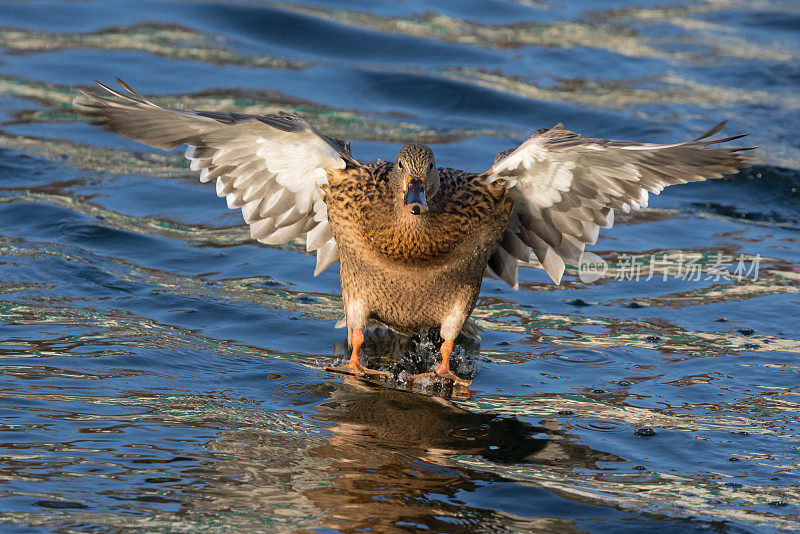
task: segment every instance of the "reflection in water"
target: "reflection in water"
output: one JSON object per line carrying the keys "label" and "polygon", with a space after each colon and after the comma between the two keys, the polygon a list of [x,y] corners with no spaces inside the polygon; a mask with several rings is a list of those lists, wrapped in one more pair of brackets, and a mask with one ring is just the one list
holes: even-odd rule
{"label": "reflection in water", "polygon": [[508,530],[550,527],[570,528],[574,521],[550,517],[519,518],[465,503],[464,492],[474,492],[490,481],[513,483],[500,477],[458,465],[450,459],[461,455],[478,456],[493,463],[556,466],[566,469],[598,469],[598,462],[619,462],[623,459],[576,443],[554,425],[534,426],[517,419],[470,412],[442,399],[373,386],[345,378],[342,383],[316,393],[329,397],[318,405],[320,419],[332,423],[327,440],[314,439],[311,445],[250,430],[222,432],[207,447],[230,456],[219,461],[214,471],[229,476],[239,475],[236,482],[217,487],[207,486],[200,491],[203,503],[213,494],[215,510],[246,510],[251,513],[267,509],[291,507],[298,517],[319,515],[326,526],[349,532],[368,527],[377,532],[394,532],[404,525],[419,525],[433,529],[472,528]]}

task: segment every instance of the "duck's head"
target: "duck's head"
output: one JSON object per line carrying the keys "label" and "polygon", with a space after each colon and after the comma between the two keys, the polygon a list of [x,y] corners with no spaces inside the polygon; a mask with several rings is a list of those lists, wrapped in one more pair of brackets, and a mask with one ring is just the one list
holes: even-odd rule
{"label": "duck's head", "polygon": [[428,209],[428,200],[438,192],[440,184],[439,174],[435,162],[433,152],[428,146],[420,144],[410,144],[405,146],[399,151],[396,162],[393,168],[391,177],[393,188],[402,199],[403,209],[413,215],[419,215],[425,213]]}

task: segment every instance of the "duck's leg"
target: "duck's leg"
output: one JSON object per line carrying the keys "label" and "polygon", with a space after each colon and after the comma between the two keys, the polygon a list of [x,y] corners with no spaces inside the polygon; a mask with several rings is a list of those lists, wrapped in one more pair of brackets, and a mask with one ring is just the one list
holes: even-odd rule
{"label": "duck's leg", "polygon": [[454,383],[465,386],[469,386],[471,381],[460,378],[453,373],[450,368],[450,357],[454,348],[454,339],[445,339],[441,346],[440,352],[442,356],[442,362],[438,368],[433,372],[422,373],[409,377],[409,380],[415,380],[424,377],[440,378],[453,381]]}
{"label": "duck's leg", "polygon": [[363,376],[373,378],[381,377],[385,378],[389,377],[389,373],[385,371],[381,371],[368,368],[361,365],[359,357],[359,352],[364,340],[364,335],[362,329],[353,329],[351,336],[352,351],[349,361],[346,365],[337,367],[329,366],[324,367],[326,371],[335,372],[356,376]]}
{"label": "duck's leg", "polygon": [[450,358],[454,348],[454,341],[467,318],[468,314],[466,305],[468,301],[457,302],[449,316],[443,321],[440,332],[445,341],[441,344],[440,352],[442,357],[442,361],[439,367],[433,372],[424,373],[413,375],[408,379],[412,381],[422,377],[440,378],[453,381],[456,385],[469,386],[471,381],[459,378],[450,370]]}

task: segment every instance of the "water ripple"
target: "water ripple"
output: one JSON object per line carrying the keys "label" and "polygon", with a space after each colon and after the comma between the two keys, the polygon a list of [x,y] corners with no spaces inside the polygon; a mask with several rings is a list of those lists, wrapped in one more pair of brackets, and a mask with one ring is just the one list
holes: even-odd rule
{"label": "water ripple", "polygon": [[[703,529],[791,531],[800,520],[798,476],[798,334],[800,151],[795,125],[800,119],[798,5],[784,0],[696,1],[648,5],[625,2],[498,0],[451,2],[131,2],[35,0],[0,5],[0,325],[0,457],[0,525],[23,530],[385,531],[602,532]],[[479,345],[459,341],[456,363],[473,376],[472,397],[456,401],[445,391],[410,392],[401,379],[380,386],[327,373],[322,368],[345,355],[345,331],[333,329],[342,307],[336,267],[316,277],[301,240],[279,248],[255,245],[239,217],[193,176],[179,152],[155,152],[92,127],[73,105],[78,88],[119,75],[158,102],[172,106],[244,113],[300,112],[329,135],[351,139],[358,158],[392,157],[401,142],[430,142],[441,162],[482,171],[497,152],[517,145],[533,130],[559,122],[584,135],[669,142],[690,137],[727,118],[731,134],[750,132],[761,164],[725,180],[669,188],[645,210],[621,216],[592,249],[609,264],[605,279],[585,284],[572,265],[555,287],[534,261],[521,263],[519,292],[487,278],[474,317],[485,331]],[[369,331],[363,357],[402,374],[439,364],[436,333],[413,338]],[[761,259],[758,279],[681,280],[682,259],[689,253],[705,272],[723,255]],[[624,273],[628,257],[640,256],[645,275],[654,257],[669,276],[635,280]]]}

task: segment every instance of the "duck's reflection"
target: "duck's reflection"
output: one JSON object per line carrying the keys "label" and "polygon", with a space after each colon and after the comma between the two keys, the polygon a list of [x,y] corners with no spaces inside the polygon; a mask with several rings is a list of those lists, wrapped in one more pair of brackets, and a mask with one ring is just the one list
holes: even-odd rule
{"label": "duck's reflection", "polygon": [[[193,504],[205,510],[226,511],[251,517],[270,516],[287,530],[323,525],[338,531],[395,532],[422,529],[441,531],[507,530],[516,531],[571,531],[576,527],[571,519],[553,519],[553,515],[572,517],[570,500],[562,499],[567,510],[558,515],[533,503],[526,517],[511,516],[493,503],[483,504],[481,491],[505,484],[520,484],[493,473],[492,464],[528,467],[535,464],[557,475],[564,470],[585,469],[598,470],[600,462],[615,462],[623,459],[574,442],[554,421],[531,424],[515,418],[467,411],[449,400],[391,388],[344,377],[338,381],[280,388],[277,398],[292,398],[292,404],[313,404],[313,417],[282,409],[250,410],[245,424],[219,433],[206,447],[217,453],[212,472],[203,477],[208,481]],[[366,358],[388,356],[402,366],[411,366],[437,354],[434,341],[375,334],[366,339]],[[474,356],[477,346],[468,346],[465,361]],[[521,484],[513,491],[527,491]]]}
{"label": "duck's reflection", "polygon": [[384,450],[393,455],[400,453],[423,459],[439,461],[451,455],[463,454],[478,455],[487,460],[499,463],[546,463],[568,460],[571,464],[583,467],[595,467],[595,462],[608,460],[610,456],[571,442],[557,427],[555,422],[535,426],[510,417],[500,417],[490,414],[469,412],[444,399],[384,388],[357,381],[347,381],[333,391],[331,399],[318,405],[325,419],[334,423],[330,445],[322,446],[328,456],[334,457],[334,452],[341,446],[343,454],[356,454],[359,448],[348,445],[358,445],[371,451]]}
{"label": "duck's reflection", "polygon": [[459,493],[473,491],[487,481],[501,479],[496,475],[471,469],[453,460],[460,455],[478,456],[491,462],[522,464],[559,464],[572,467],[597,468],[598,461],[621,461],[618,457],[573,442],[552,425],[536,426],[514,419],[466,411],[443,399],[372,386],[355,381],[344,381],[343,385],[333,391],[331,399],[318,405],[324,418],[335,424],[329,443],[314,448],[309,452],[316,457],[338,460],[331,466],[332,485],[308,490],[305,495],[328,514],[328,526],[348,530],[372,528],[382,532],[397,528],[398,524],[412,523],[434,529],[453,525],[488,524],[500,522],[507,527],[510,518],[494,511],[465,506],[460,502]]}
{"label": "duck's reflection", "polygon": [[478,525],[514,530],[547,529],[571,530],[573,521],[548,518],[548,510],[542,510],[541,518],[517,518],[472,502],[471,494],[490,482],[504,481],[489,470],[477,470],[459,461],[459,457],[479,458],[484,462],[551,465],[557,464],[562,468],[597,468],[597,462],[620,461],[618,457],[577,444],[552,424],[532,425],[514,418],[469,412],[446,400],[368,384],[357,380],[343,379],[341,383],[320,385],[315,394],[325,399],[317,405],[317,418],[330,425],[327,434],[301,435],[301,429],[285,428],[285,436],[265,418],[265,427],[223,432],[208,446],[225,457],[216,462],[217,483],[203,490],[204,502],[213,493],[213,508],[267,514],[279,509],[347,533],[367,528],[379,533],[426,527],[445,531],[466,530]]}

